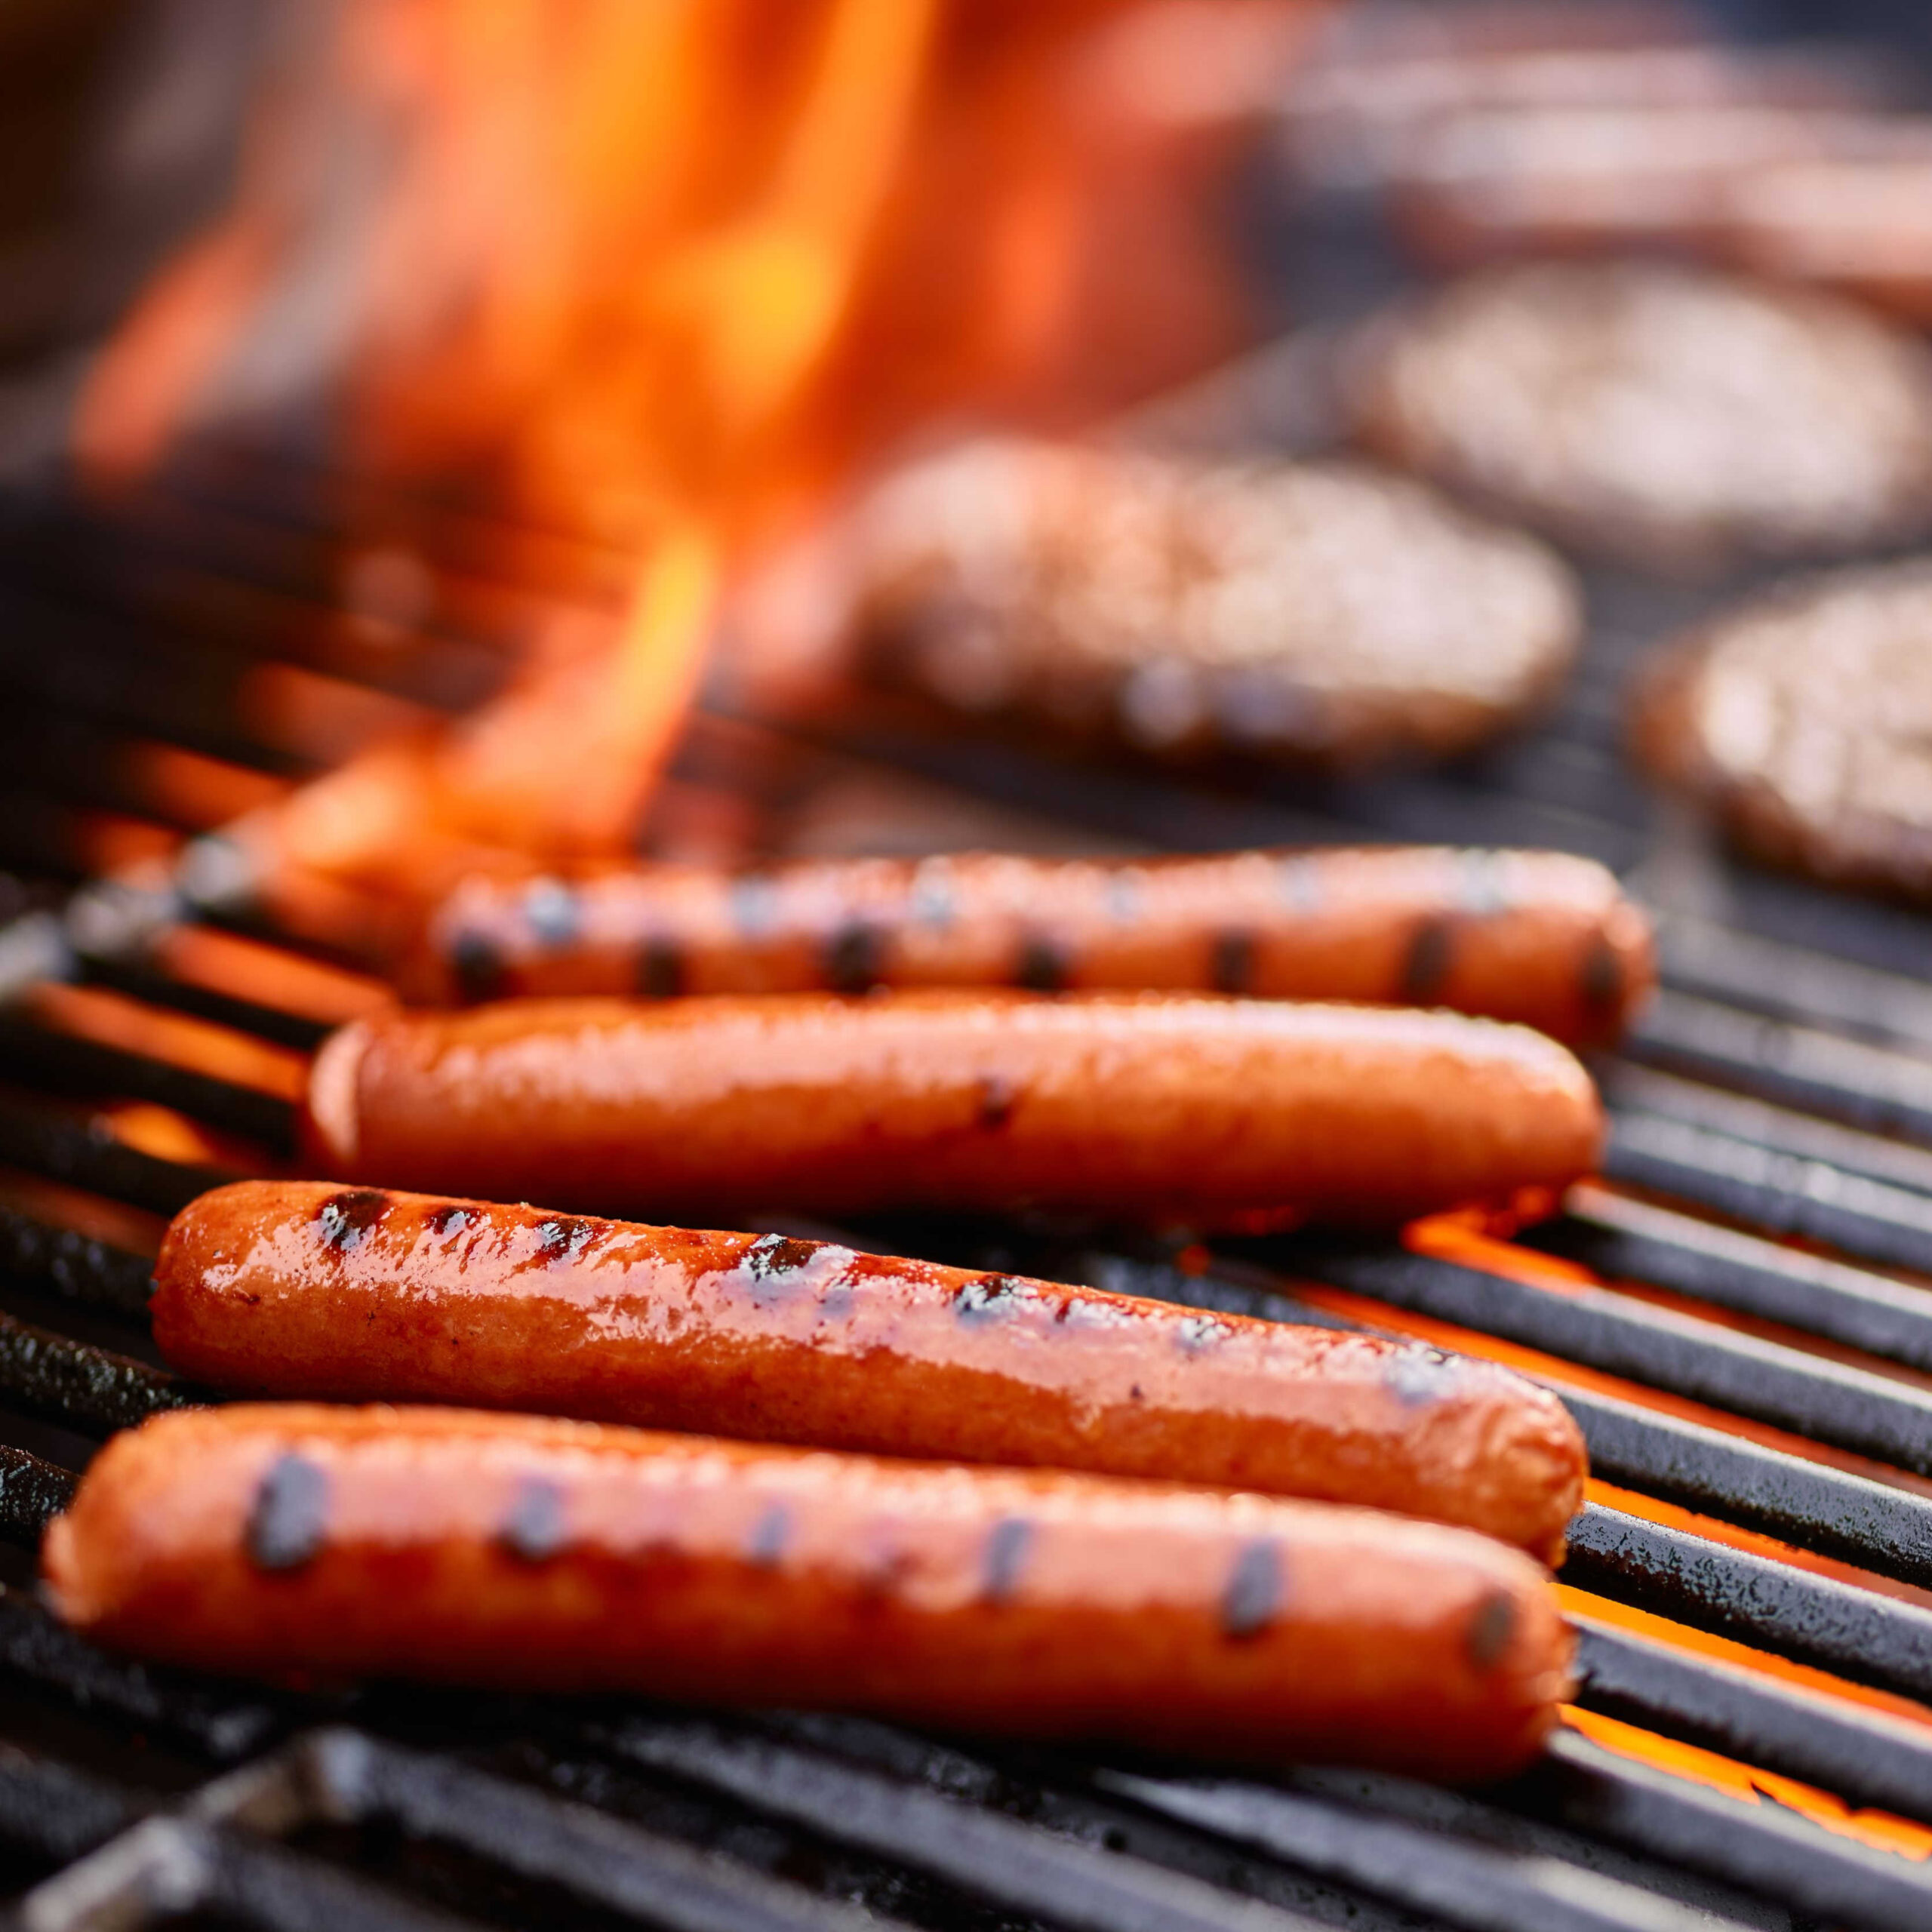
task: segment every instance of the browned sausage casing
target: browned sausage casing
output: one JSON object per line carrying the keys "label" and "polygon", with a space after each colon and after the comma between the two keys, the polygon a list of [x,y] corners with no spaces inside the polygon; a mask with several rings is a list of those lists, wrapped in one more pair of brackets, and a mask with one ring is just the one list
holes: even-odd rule
{"label": "browned sausage casing", "polygon": [[1527,1558],[1465,1531],[1328,1506],[1069,1475],[897,1463],[463,1411],[346,1411],[293,1404],[176,1412],[112,1441],[45,1542],[44,1571],[62,1616],[87,1634],[143,1655],[232,1672],[418,1677],[532,1689],[620,1689],[722,1703],[829,1706],[1032,1736],[1109,1737],[1266,1759],[1335,1758],[1448,1777],[1484,1777],[1518,1769],[1534,1753],[1568,1687],[1569,1639],[1549,1588]]}
{"label": "browned sausage casing", "polygon": [[312,1070],[307,1114],[312,1152],[330,1173],[374,1183],[687,1220],[727,1220],[747,1207],[839,1212],[915,1205],[1003,1209],[1020,1203],[1215,1225],[1256,1211],[1299,1210],[1327,1219],[1381,1221],[1578,1178],[1595,1158],[1601,1115],[1590,1079],[1571,1054],[1538,1034],[1447,1014],[1151,995],[1025,996],[934,991],[851,1000],[813,995],[641,1004],[605,1000],[509,1002],[454,1014],[390,1014],[353,1023],[325,1042]]}
{"label": "browned sausage casing", "polygon": [[1572,1043],[1612,1038],[1654,977],[1648,922],[1606,868],[1557,853],[1394,848],[1097,862],[992,854],[797,863],[746,875],[672,866],[632,866],[571,879],[469,880],[436,913],[408,976],[411,993],[432,1004],[515,995],[763,993],[934,986],[1026,987],[1036,991],[1158,990],[1444,1007],[1529,1026]]}
{"label": "browned sausage casing", "polygon": [[1404,1343],[1186,1309],[1099,1291],[870,1256],[827,1243],[579,1220],[537,1209],[295,1183],[245,1182],[209,1193],[177,1216],[162,1248],[152,1311],[156,1341],[177,1367],[219,1388],[288,1398],[445,1401],[884,1454],[1074,1469],[1351,1502],[1463,1524],[1555,1559],[1582,1494],[1586,1463],[1580,1434],[1556,1398],[1505,1370]]}

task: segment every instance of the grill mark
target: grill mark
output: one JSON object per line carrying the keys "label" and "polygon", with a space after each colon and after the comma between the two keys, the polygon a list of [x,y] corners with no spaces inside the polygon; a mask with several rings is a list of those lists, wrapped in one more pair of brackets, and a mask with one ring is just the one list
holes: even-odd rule
{"label": "grill mark", "polygon": [[595,1223],[573,1217],[552,1217],[536,1224],[539,1257],[548,1265],[567,1258],[574,1258],[592,1238],[597,1231]]}
{"label": "grill mark", "polygon": [[1254,984],[1256,945],[1254,935],[1247,931],[1231,931],[1219,935],[1214,943],[1211,971],[1211,983],[1214,992],[1238,995],[1247,993]]}
{"label": "grill mark", "polygon": [[431,1232],[440,1237],[460,1232],[470,1226],[476,1217],[472,1209],[454,1204],[445,1204],[432,1210],[426,1217],[425,1225]]}
{"label": "grill mark", "polygon": [[1012,1311],[1014,1306],[1026,1298],[1026,1285],[1011,1275],[990,1273],[967,1281],[955,1292],[953,1309],[961,1320],[970,1322],[983,1321]]}
{"label": "grill mark", "polygon": [[986,1601],[995,1606],[1004,1606],[1011,1601],[1021,1584],[1034,1533],[1034,1525],[1024,1517],[1006,1517],[995,1524],[987,1537],[983,1552],[983,1593]]}
{"label": "grill mark", "polygon": [[532,1476],[521,1478],[499,1531],[498,1542],[512,1555],[525,1563],[541,1564],[560,1553],[569,1543],[566,1494],[561,1485],[549,1478]]}
{"label": "grill mark", "polygon": [[764,1280],[801,1270],[823,1250],[824,1244],[773,1232],[761,1235],[744,1251],[740,1264],[757,1279]]}
{"label": "grill mark", "polygon": [[1015,971],[1015,984],[1023,989],[1047,993],[1064,990],[1069,975],[1069,962],[1064,949],[1054,940],[1037,935],[1028,937],[1022,944]]}
{"label": "grill mark", "polygon": [[466,1003],[481,1003],[497,997],[503,989],[506,976],[504,963],[496,943],[479,932],[468,931],[458,933],[449,944],[448,955],[459,998]]}
{"label": "grill mark", "polygon": [[1005,1126],[1011,1118],[1018,1094],[1012,1083],[1001,1075],[991,1075],[982,1078],[977,1085],[977,1118],[982,1130],[996,1131]]}
{"label": "grill mark", "polygon": [[1502,1660],[1515,1632],[1517,1619],[1515,1602],[1507,1594],[1497,1591],[1489,1595],[1472,1614],[1465,1632],[1466,1650],[1470,1662],[1479,1672],[1488,1672]]}
{"label": "grill mark", "polygon": [[1274,1620],[1281,1607],[1284,1592],[1280,1550],[1273,1538],[1263,1538],[1246,1543],[1235,1561],[1221,1599],[1220,1618],[1223,1633],[1232,1640],[1243,1641],[1257,1636]]}
{"label": "grill mark", "polygon": [[881,983],[886,944],[885,937],[878,928],[862,921],[853,921],[836,930],[825,943],[821,968],[826,985],[832,991],[851,994],[864,992]]}
{"label": "grill mark", "polygon": [[746,1546],[746,1559],[752,1564],[763,1569],[775,1568],[780,1562],[791,1537],[792,1525],[791,1512],[784,1503],[773,1503],[762,1512],[752,1529]]}
{"label": "grill mark", "polygon": [[1579,980],[1580,991],[1586,1005],[1596,1009],[1613,1008],[1620,1004],[1624,993],[1624,975],[1621,959],[1601,932],[1593,934],[1582,962]]}
{"label": "grill mark", "polygon": [[656,999],[675,998],[685,989],[686,970],[682,949],[675,940],[660,935],[648,941],[638,960],[636,977],[638,992],[645,997]]}
{"label": "grill mark", "polygon": [[325,1246],[340,1253],[346,1253],[361,1245],[389,1206],[388,1197],[378,1189],[349,1189],[334,1194],[321,1204],[315,1214]]}
{"label": "grill mark", "polygon": [[1453,960],[1454,936],[1447,921],[1430,916],[1417,924],[1401,968],[1398,996],[1404,1004],[1428,1006],[1435,1002],[1448,976]]}
{"label": "grill mark", "polygon": [[281,1455],[267,1469],[257,1487],[244,1533],[246,1552],[256,1568],[279,1573],[300,1568],[312,1561],[326,1545],[329,1481],[322,1467],[296,1452]]}
{"label": "grill mark", "polygon": [[577,936],[581,927],[581,906],[577,894],[560,878],[546,877],[531,882],[524,898],[524,915],[533,936],[541,945],[554,949],[565,946]]}

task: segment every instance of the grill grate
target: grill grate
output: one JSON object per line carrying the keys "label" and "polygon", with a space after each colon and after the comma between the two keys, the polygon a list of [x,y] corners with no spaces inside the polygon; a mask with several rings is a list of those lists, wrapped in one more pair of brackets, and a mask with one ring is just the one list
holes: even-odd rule
{"label": "grill grate", "polygon": [[[367,718],[462,709],[491,689],[531,600],[608,594],[608,559],[519,533],[510,568],[487,526],[435,506],[386,500],[272,451],[192,451],[162,486],[109,515],[43,493],[0,506],[1,721],[0,1029],[0,1884],[30,1932],[186,1922],[275,1928],[655,1925],[675,1932],[854,1932],[866,1923],[950,1932],[1293,1932],[1307,1925],[1583,1932],[1921,1927],[1932,1921],[1932,995],[1923,974],[1932,921],[1729,867],[1660,820],[1617,756],[1618,694],[1639,650],[1712,597],[1608,576],[1594,583],[1591,651],[1558,715],[1536,737],[1457,771],[1359,786],[1155,774],[960,735],[879,700],[817,729],[701,714],[667,790],[808,827],[818,798],[931,790],[1059,838],[1175,848],[1385,837],[1564,846],[1623,869],[1662,912],[1665,992],[1603,1077],[1614,1131],[1604,1175],[1511,1241],[1426,1227],[1398,1248],[1274,1238],[1185,1251],[1032,1226],[912,1223],[844,1231],[857,1244],[962,1257],[1273,1318],[1371,1327],[1494,1354],[1550,1381],[1583,1423],[1599,1479],[1562,1579],[1581,1635],[1581,1716],[1525,1778],[1475,1795],[1335,1771],[1238,1780],[1152,1761],[965,1746],[851,1719],[713,1715],[374,1688],[263,1690],[100,1654],[55,1625],[32,1595],[31,1550],[100,1439],[198,1393],[157,1364],[144,1312],[155,1220],[234,1174],[287,1168],[291,1109],[246,1053],[312,1047],[364,962],[250,907],[205,804],[158,778],[154,748],[195,755],[235,793],[266,796],[318,764],[315,736],[263,694],[295,673]],[[405,651],[343,610],[360,529],[403,530],[438,601]],[[1239,372],[1215,389],[1220,428],[1318,423],[1321,411],[1243,393]],[[183,934],[248,944],[282,972],[211,974],[170,943]],[[175,853],[174,884],[137,891],[100,874],[122,850]],[[146,1027],[128,1033],[30,989],[62,979]],[[1270,352],[1254,380],[1320,369],[1319,341]]]}

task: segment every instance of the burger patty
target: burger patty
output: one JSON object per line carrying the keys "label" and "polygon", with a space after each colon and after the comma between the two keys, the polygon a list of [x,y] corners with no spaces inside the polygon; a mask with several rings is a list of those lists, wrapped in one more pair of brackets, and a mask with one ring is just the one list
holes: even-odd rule
{"label": "burger patty", "polygon": [[1543,262],[1478,273],[1367,329],[1356,346],[1349,400],[1361,440],[1383,455],[1526,518],[1580,546],[1667,567],[1713,567],[1746,557],[1842,553],[1911,536],[1932,521],[1932,357],[1916,340],[1855,306],[1820,292],[1779,290],[1684,266],[1660,263]]}
{"label": "burger patty", "polygon": [[854,616],[860,648],[873,669],[967,712],[1026,715],[1059,728],[1171,754],[1235,746],[1286,761],[1349,768],[1395,758],[1451,755],[1509,726],[1551,696],[1574,653],[1581,620],[1577,592],[1567,569],[1534,540],[1470,518],[1417,484],[1348,463],[1219,463],[1013,439],[968,445],[900,475],[883,488],[860,518]]}
{"label": "burger patty", "polygon": [[1639,756],[1657,774],[1715,810],[1739,842],[1763,858],[1839,883],[1923,900],[1932,899],[1932,560],[1847,569],[1789,584],[1713,621],[1662,653],[1641,682],[1633,732]]}

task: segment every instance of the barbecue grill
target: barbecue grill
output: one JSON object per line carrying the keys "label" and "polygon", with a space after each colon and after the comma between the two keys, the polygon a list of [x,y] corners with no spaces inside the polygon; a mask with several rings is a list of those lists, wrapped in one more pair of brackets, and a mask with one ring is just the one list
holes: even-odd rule
{"label": "barbecue grill", "polygon": [[[1451,773],[1323,786],[1076,761],[1025,743],[968,740],[894,700],[866,697],[808,728],[714,702],[694,715],[650,829],[662,851],[880,846],[931,817],[1069,850],[1413,838],[1563,847],[1617,866],[1660,915],[1663,990],[1602,1076],[1614,1126],[1602,1177],[1513,1234],[1448,1217],[1379,1246],[1279,1236],[1186,1247],[1063,1226],[907,1221],[839,1231],[854,1244],[1016,1268],[1266,1317],[1380,1329],[1500,1356],[1556,1386],[1587,1433],[1597,1478],[1562,1574],[1581,1632],[1580,1714],[1522,1779],[1470,1794],[1333,1770],[1264,1780],[1186,1764],[937,1738],[860,1720],[319,1684],[266,1690],[129,1663],[70,1636],[36,1602],[31,1550],[106,1435],[201,1395],[156,1363],[144,1317],[155,1220],[222,1179],[286,1168],[300,1055],[380,991],[355,953],[262,907],[222,823],[321,765],[371,721],[464,709],[504,675],[506,620],[557,582],[468,515],[429,500],[383,504],[406,552],[357,548],[371,491],[291,445],[189,448],[143,496],[104,511],[44,475],[0,503],[0,1843],[13,1924],[39,1932],[177,1923],[272,1929],[651,1925],[680,1932],[851,1932],[878,1921],[960,1932],[1291,1932],[1308,1925],[1574,1932],[1932,1924],[1932,919],[1733,867],[1635,786],[1617,750],[1620,693],[1637,653],[1719,595],[1608,574],[1592,581],[1590,646],[1558,712],[1537,733]],[[1274,243],[1311,322],[1290,343],[1143,414],[1128,434],[1222,444],[1318,437],[1327,325],[1387,280],[1371,236],[1318,214]],[[592,596],[598,559],[573,552],[565,574]]]}

